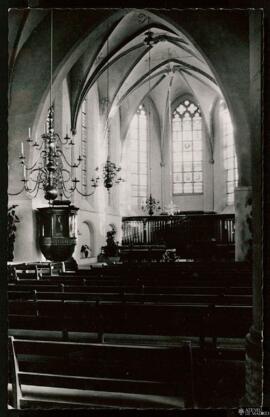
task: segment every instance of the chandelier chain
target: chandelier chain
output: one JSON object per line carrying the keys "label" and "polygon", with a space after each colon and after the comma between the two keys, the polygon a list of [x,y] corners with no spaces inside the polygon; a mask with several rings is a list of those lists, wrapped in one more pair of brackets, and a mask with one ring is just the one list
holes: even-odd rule
{"label": "chandelier chain", "polygon": [[50,17],[51,23],[50,27],[51,31],[50,36],[50,108],[52,105],[52,86],[53,68],[53,35],[54,37],[53,28],[53,9],[51,9]]}

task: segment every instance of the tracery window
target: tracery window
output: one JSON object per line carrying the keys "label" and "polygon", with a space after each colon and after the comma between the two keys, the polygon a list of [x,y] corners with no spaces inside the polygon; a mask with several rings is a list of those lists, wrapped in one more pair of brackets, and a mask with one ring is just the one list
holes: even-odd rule
{"label": "tracery window", "polygon": [[221,120],[222,143],[223,145],[223,156],[225,173],[226,189],[226,202],[228,206],[234,203],[234,189],[238,183],[238,173],[237,160],[235,150],[233,131],[233,127],[229,111],[225,103],[222,103],[220,112]]}
{"label": "tracery window", "polygon": [[81,110],[81,154],[82,158],[81,167],[81,188],[82,193],[87,194],[87,99],[84,99],[82,103]]}
{"label": "tracery window", "polygon": [[128,163],[131,176],[131,202],[133,206],[141,206],[142,202],[146,199],[147,193],[147,180],[148,162],[147,129],[147,115],[143,105],[140,105],[131,122],[129,130],[129,138]]}
{"label": "tracery window", "polygon": [[199,194],[203,192],[203,180],[202,157],[202,120],[200,108],[195,103],[187,99],[181,103],[173,113],[172,122],[172,163],[173,185],[173,194]]}

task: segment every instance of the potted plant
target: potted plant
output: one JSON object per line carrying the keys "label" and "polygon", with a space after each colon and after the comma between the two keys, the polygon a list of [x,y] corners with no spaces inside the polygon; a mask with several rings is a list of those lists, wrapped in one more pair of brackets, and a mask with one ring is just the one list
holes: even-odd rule
{"label": "potted plant", "polygon": [[7,244],[8,250],[8,261],[13,261],[14,257],[14,244],[16,236],[16,231],[17,229],[16,224],[20,221],[17,215],[15,210],[17,206],[18,205],[11,205],[8,209],[7,223],[8,235],[8,246]]}
{"label": "potted plant", "polygon": [[102,247],[101,249],[101,253],[99,257],[100,261],[112,262],[118,262],[120,258],[119,255],[119,243],[115,241],[116,229],[112,226],[111,225],[111,230],[108,231],[106,241],[107,245]]}

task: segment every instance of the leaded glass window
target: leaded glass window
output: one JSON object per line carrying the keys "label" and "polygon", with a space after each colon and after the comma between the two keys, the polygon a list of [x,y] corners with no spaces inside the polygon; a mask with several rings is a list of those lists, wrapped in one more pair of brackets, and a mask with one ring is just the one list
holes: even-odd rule
{"label": "leaded glass window", "polygon": [[82,103],[81,110],[81,154],[82,158],[81,167],[81,189],[82,193],[87,194],[87,101],[85,98]]}
{"label": "leaded glass window", "polygon": [[173,194],[198,194],[203,192],[203,180],[202,157],[202,121],[200,109],[193,101],[185,99],[173,113],[172,126],[172,163],[173,185]]}
{"label": "leaded glass window", "polygon": [[133,206],[141,206],[142,202],[146,199],[147,193],[147,180],[148,162],[147,129],[147,116],[143,105],[140,105],[131,122],[129,130],[129,153],[128,151],[129,168],[131,175],[131,198]]}

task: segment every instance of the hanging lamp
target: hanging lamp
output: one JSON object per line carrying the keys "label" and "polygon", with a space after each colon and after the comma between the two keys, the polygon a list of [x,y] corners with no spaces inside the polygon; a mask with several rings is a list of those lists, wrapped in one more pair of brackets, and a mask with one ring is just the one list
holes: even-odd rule
{"label": "hanging lamp", "polygon": [[[34,141],[29,126],[27,139],[21,142],[21,152],[19,159],[22,169],[22,180],[23,186],[17,193],[8,193],[12,196],[18,195],[25,191],[30,194],[35,198],[41,190],[43,190],[45,199],[49,201],[49,204],[54,204],[57,200],[69,202],[73,193],[76,191],[83,196],[88,196],[92,195],[94,191],[90,193],[83,193],[78,187],[79,181],[76,175],[76,170],[80,165],[83,159],[80,154],[75,162],[73,155],[75,143],[74,137],[70,138],[67,133],[62,140],[59,134],[55,132],[54,127],[55,124],[54,119],[55,110],[52,101],[53,58],[53,8],[50,12],[50,80],[49,107],[44,127],[44,131],[38,141],[37,134]],[[33,164],[26,161],[26,157],[24,151],[24,142],[33,148],[33,154],[38,154]],[[91,178],[91,186],[95,188],[98,186],[99,178]],[[64,148],[70,150],[71,158],[69,159],[65,153]]]}
{"label": "hanging lamp", "polygon": [[[147,197],[144,203],[141,207],[143,211],[145,211],[151,216],[161,209],[159,201],[155,199],[152,195],[151,190],[151,179],[152,175],[151,156],[151,123],[149,119],[148,127],[149,147],[150,147],[149,152],[149,188],[150,190],[149,197]],[[145,37],[144,42],[147,46],[150,46],[148,56],[148,75],[149,73],[148,82],[148,95],[150,95],[151,88],[150,87],[150,82],[151,60],[151,55],[150,51],[154,44],[153,33],[152,31],[149,31],[145,33]],[[150,103],[149,105],[149,116],[150,114]]]}
{"label": "hanging lamp", "polygon": [[[111,144],[110,142],[111,136],[109,114],[109,102],[110,104],[109,95],[109,69],[110,65],[108,65],[106,72],[106,97],[105,101],[106,105],[106,120],[105,133],[107,137],[107,158],[105,163],[101,169],[101,173],[104,187],[109,191],[114,185],[124,181],[124,180],[119,174],[122,168],[115,163],[111,161]],[[109,34],[107,40],[107,57],[109,57]],[[99,170],[99,166],[96,169],[97,173]]]}

